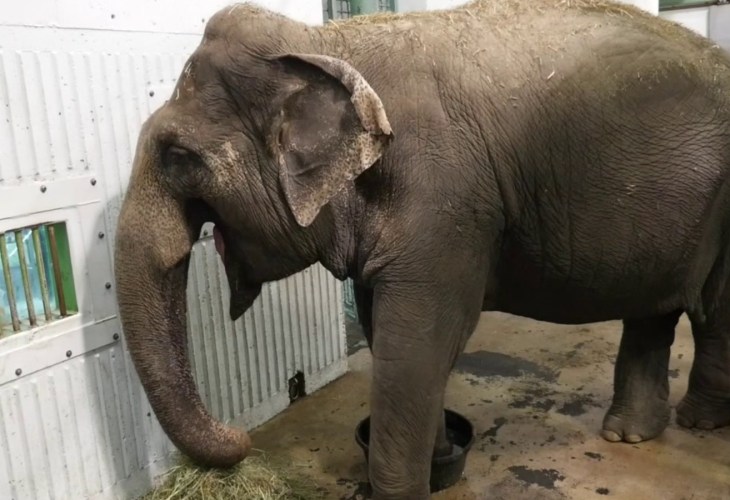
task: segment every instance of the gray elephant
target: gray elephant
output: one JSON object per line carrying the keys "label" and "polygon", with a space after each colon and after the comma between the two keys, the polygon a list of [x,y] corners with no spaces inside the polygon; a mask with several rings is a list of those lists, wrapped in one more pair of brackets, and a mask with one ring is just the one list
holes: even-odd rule
{"label": "gray elephant", "polygon": [[678,26],[625,5],[591,0],[484,0],[448,11],[362,17],[314,28],[251,5],[235,5],[217,12],[208,22],[202,41],[187,63],[170,98],[143,126],[118,227],[115,263],[121,319],[135,367],[162,427],[178,448],[198,462],[224,468],[242,460],[251,446],[248,434],[215,421],[200,402],[186,357],[185,292],[190,252],[204,222],[212,221],[231,290],[230,318],[238,319],[256,298],[263,283],[281,279],[320,261],[337,279],[354,278],[373,357],[369,473],[375,499],[427,499],[432,453],[448,453],[443,420],[444,389],[450,372],[483,311],[496,310],[566,325],[622,318],[624,329],[616,366],[615,395],[602,427],[606,440],[635,442],[659,436],[669,421],[667,364],[677,320],[684,311],[691,320],[696,350],[687,393],[677,411],[677,421],[686,427],[712,428],[730,423],[730,192],[730,57],[708,41]]}

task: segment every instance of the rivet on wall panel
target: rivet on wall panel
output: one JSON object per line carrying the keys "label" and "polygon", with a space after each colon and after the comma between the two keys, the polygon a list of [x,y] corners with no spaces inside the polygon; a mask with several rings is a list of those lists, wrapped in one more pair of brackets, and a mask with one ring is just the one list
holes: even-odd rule
{"label": "rivet on wall panel", "polygon": [[113,336],[113,340],[118,341],[120,337],[118,333],[114,333]]}
{"label": "rivet on wall panel", "polygon": [[92,178],[90,181],[91,185],[94,186],[95,186],[97,182],[95,178]]}
{"label": "rivet on wall panel", "polygon": [[100,231],[98,234],[98,238],[101,239],[103,239],[105,237],[105,233]]}
{"label": "rivet on wall panel", "polygon": [[112,285],[110,282],[106,282],[105,284],[105,288],[108,290],[111,289]]}
{"label": "rivet on wall panel", "polygon": [[20,376],[22,373],[22,369],[19,368],[15,370],[15,372],[16,376]]}
{"label": "rivet on wall panel", "polygon": [[71,350],[67,350],[66,353],[66,357],[70,358],[72,356],[72,352]]}
{"label": "rivet on wall panel", "polygon": [[44,185],[43,184],[40,188],[40,190],[43,194],[44,193],[47,191],[47,187]]}

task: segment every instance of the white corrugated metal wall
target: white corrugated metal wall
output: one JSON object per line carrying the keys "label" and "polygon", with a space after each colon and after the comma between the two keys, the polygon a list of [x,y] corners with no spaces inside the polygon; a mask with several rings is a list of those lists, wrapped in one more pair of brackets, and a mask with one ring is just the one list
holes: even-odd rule
{"label": "white corrugated metal wall", "polygon": [[[130,498],[145,492],[155,477],[168,468],[173,449],[151,411],[120,337],[113,285],[112,253],[117,215],[126,185],[139,126],[148,114],[168,97],[186,58],[197,44],[206,18],[228,1],[178,1],[76,2],[70,0],[7,3],[0,10],[0,232],[50,220],[67,222],[80,313],[34,330],[0,337],[0,499]],[[212,242],[205,239],[195,247],[189,290],[189,335],[195,376],[206,404],[217,417],[254,427],[288,406],[288,379],[301,369],[309,393],[346,371],[341,284],[317,265],[289,279],[266,286],[253,308],[234,324],[226,318],[228,288]],[[271,0],[266,5],[310,23],[321,22],[321,0]]]}

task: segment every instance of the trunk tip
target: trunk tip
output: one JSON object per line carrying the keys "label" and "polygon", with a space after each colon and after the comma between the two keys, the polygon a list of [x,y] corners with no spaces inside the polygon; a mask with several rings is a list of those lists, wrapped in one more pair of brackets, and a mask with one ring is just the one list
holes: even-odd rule
{"label": "trunk tip", "polygon": [[222,425],[218,425],[214,432],[215,438],[205,442],[200,449],[190,450],[180,450],[190,457],[192,461],[201,466],[224,469],[234,467],[245,459],[249,454],[252,444],[251,438],[246,431]]}

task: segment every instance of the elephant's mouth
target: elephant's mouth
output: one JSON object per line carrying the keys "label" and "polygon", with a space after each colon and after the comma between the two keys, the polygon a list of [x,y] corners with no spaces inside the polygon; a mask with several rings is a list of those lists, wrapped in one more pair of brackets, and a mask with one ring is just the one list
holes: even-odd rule
{"label": "elephant's mouth", "polygon": [[220,230],[218,225],[214,225],[214,240],[216,251],[225,262],[225,241],[221,230]]}
{"label": "elephant's mouth", "polygon": [[216,221],[213,232],[215,247],[224,264],[228,281],[230,292],[230,302],[229,313],[232,321],[236,321],[253,303],[260,293],[261,289],[261,284],[255,284],[249,283],[246,277],[244,266],[240,260],[235,257],[235,253],[226,249],[231,247],[227,243],[225,227]]}

